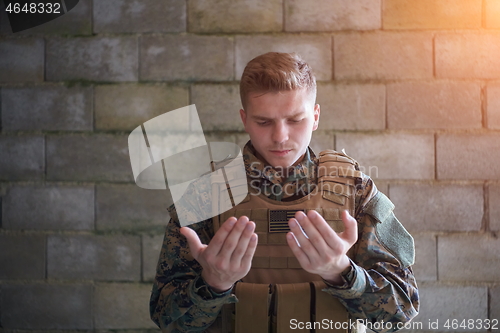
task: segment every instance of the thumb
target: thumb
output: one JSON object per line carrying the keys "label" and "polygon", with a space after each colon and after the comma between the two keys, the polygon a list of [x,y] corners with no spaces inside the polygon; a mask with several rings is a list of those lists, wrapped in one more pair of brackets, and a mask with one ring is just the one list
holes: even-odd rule
{"label": "thumb", "polygon": [[342,231],[342,238],[350,244],[353,245],[357,240],[358,236],[357,221],[351,216],[347,210],[342,211],[342,219],[345,229],[343,233]]}
{"label": "thumb", "polygon": [[198,260],[199,255],[206,246],[202,244],[196,232],[190,228],[186,227],[181,227],[180,230],[181,234],[186,237],[187,241],[189,245],[190,251],[194,259]]}

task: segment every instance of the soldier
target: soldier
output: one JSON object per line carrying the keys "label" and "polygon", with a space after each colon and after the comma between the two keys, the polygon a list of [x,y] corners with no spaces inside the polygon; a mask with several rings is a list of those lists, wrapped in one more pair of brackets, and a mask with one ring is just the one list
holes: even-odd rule
{"label": "soldier", "polygon": [[[417,315],[419,302],[417,286],[411,267],[414,259],[413,240],[393,214],[393,205],[387,197],[377,190],[372,180],[360,171],[357,162],[345,154],[329,150],[316,155],[309,146],[313,131],[319,127],[320,107],[316,102],[316,82],[309,66],[296,54],[271,52],[257,57],[247,64],[240,82],[241,109],[240,116],[250,139],[243,151],[249,194],[239,205],[221,215],[187,227],[180,227],[174,205],[169,208],[171,219],[167,226],[150,303],[150,312],[153,320],[164,332],[288,332],[297,329],[356,331],[363,327],[351,324],[359,319],[371,329],[383,332],[396,331]],[[193,210],[204,210],[209,204],[202,198],[189,203]],[[187,191],[202,191],[211,184],[191,184]]]}

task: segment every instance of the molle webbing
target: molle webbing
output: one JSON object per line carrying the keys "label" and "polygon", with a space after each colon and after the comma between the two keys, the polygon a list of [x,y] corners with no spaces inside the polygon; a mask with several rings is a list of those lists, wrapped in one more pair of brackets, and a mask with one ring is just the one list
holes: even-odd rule
{"label": "molle webbing", "polygon": [[[241,333],[268,332],[268,326],[271,322],[271,333],[289,333],[295,331],[291,323],[291,319],[304,323],[320,323],[324,320],[336,322],[347,322],[348,318],[347,311],[334,297],[322,291],[325,287],[324,282],[317,281],[310,283],[284,284],[274,285],[274,302],[269,304],[269,284],[241,283],[237,284],[235,292],[239,300],[236,306],[235,333]],[[321,325],[316,325],[315,332],[326,331],[321,329]],[[345,332],[342,330],[333,330],[339,332]]]}

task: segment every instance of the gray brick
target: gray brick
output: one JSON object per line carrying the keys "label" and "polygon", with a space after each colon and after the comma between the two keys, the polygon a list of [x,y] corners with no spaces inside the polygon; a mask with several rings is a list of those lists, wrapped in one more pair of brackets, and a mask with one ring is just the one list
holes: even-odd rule
{"label": "gray brick", "polygon": [[0,236],[0,279],[45,279],[45,237],[41,235],[14,235],[4,234]]}
{"label": "gray brick", "polygon": [[[89,35],[92,33],[91,4],[91,0],[79,0],[77,5],[67,13],[53,20],[38,26],[16,33],[16,35],[34,35],[47,34],[70,35]],[[12,30],[8,24],[0,24],[0,33],[11,34]],[[6,12],[2,10],[0,16],[1,16],[0,21],[7,18]]]}
{"label": "gray brick", "polygon": [[422,184],[413,184],[403,185],[391,185],[391,199],[394,203],[396,207],[395,211],[398,217],[410,231],[478,231],[481,227],[484,206],[483,189],[482,185],[470,185],[436,184],[432,185]]}
{"label": "gray brick", "polygon": [[191,102],[196,105],[202,126],[205,131],[210,131],[214,130],[221,131],[229,130],[240,131],[244,130],[239,111],[242,107],[239,95],[239,85],[233,84],[227,85],[205,84],[200,84],[191,86]]}
{"label": "gray brick", "polygon": [[500,129],[500,84],[488,84],[487,89],[487,127],[490,129]]}
{"label": "gray brick", "polygon": [[490,289],[490,319],[496,319],[500,320],[500,286],[498,286]]}
{"label": "gray brick", "polygon": [[467,33],[453,34],[450,33],[446,34],[438,34],[435,38],[435,65],[436,76],[440,78],[465,78],[470,79],[474,78],[493,79],[500,77],[500,39],[500,35],[494,33],[490,34],[480,33]]}
{"label": "gray brick", "polygon": [[83,284],[68,284],[64,285],[48,284],[34,284],[30,285],[20,284],[2,285],[1,308],[0,319],[4,329],[89,329],[93,328],[92,320],[91,291],[92,286]]}
{"label": "gray brick", "polygon": [[189,105],[189,97],[188,88],[169,86],[126,84],[128,85],[109,85],[97,86],[95,89],[95,102],[96,128],[106,130],[110,129],[123,130],[131,130],[140,125],[146,121],[164,113]]}
{"label": "gray brick", "polygon": [[457,281],[481,281],[500,282],[498,271],[500,264],[500,240],[487,234],[469,234],[467,235],[453,235],[439,236],[438,241],[438,268],[440,280]]}
{"label": "gray brick", "polygon": [[47,178],[53,180],[89,180],[132,181],[133,177],[128,150],[127,136],[98,135],[88,136],[69,135],[71,136],[54,136],[48,137],[47,144]]}
{"label": "gray brick", "polygon": [[51,39],[47,41],[46,78],[50,81],[73,80],[114,81],[136,81],[138,78],[138,43],[136,37],[89,37],[85,38],[61,38]]}
{"label": "gray brick", "polygon": [[233,69],[234,65],[233,42],[232,37],[189,35],[166,35],[162,36],[141,36],[140,60],[141,58],[140,76],[141,80],[164,80],[168,81],[183,80],[213,80],[217,81],[232,80],[234,76]]}
{"label": "gray brick", "polygon": [[181,32],[186,31],[186,2],[177,0],[155,1],[157,0],[144,0],[140,2],[133,2],[122,0],[94,0],[93,6],[94,32],[102,33],[147,32]]}
{"label": "gray brick", "polygon": [[193,0],[188,2],[189,32],[200,32],[204,33],[211,32],[270,32],[281,31],[283,24],[283,0],[272,0],[268,1],[262,0],[248,0],[242,1],[220,0]]}
{"label": "gray brick", "polygon": [[135,236],[95,236],[77,235],[73,236],[49,235],[48,239],[47,262],[48,277],[58,279],[84,279],[105,280],[128,281],[138,281],[141,275],[140,268],[141,264],[140,251],[140,238]]}
{"label": "gray brick", "polygon": [[433,78],[432,35],[423,33],[413,33],[375,32],[372,33],[341,34],[334,36],[334,57],[335,79],[412,79]]}
{"label": "gray brick", "polygon": [[347,154],[358,160],[363,167],[363,171],[374,179],[430,179],[434,178],[434,139],[432,135],[422,134],[405,134],[401,133],[387,134],[374,134],[347,133],[336,135],[336,150],[340,151],[345,148]]}
{"label": "gray brick", "polygon": [[168,221],[167,202],[169,196],[166,190],[148,190],[140,188],[134,184],[132,185],[107,185],[97,186],[96,191],[96,226],[98,230],[115,229],[129,229],[133,230],[142,229],[154,226],[162,226],[166,225]]}
{"label": "gray brick", "polygon": [[381,28],[381,0],[370,0],[336,1],[325,0],[315,1],[313,6],[308,0],[285,0],[285,31],[327,31],[325,32],[340,30],[368,30]]}
{"label": "gray brick", "polygon": [[490,230],[495,231],[500,231],[500,185],[489,185],[489,200],[488,204],[489,210],[489,226]]}
{"label": "gray brick", "polygon": [[500,169],[496,166],[500,158],[500,136],[496,134],[487,135],[463,134],[438,135],[436,146],[437,176],[440,179],[456,179],[460,180],[471,179],[500,179]]}
{"label": "gray brick", "polygon": [[45,141],[43,137],[39,136],[0,136],[0,179],[5,180],[32,180],[43,179],[45,168]]}
{"label": "gray brick", "polygon": [[44,80],[44,42],[42,38],[23,38],[21,39],[6,39],[0,40],[0,68],[0,82],[10,82],[14,83],[21,82],[39,82]]}
{"label": "gray brick", "polygon": [[1,101],[2,113],[2,125],[4,130],[92,130],[92,88],[76,87],[69,88],[62,86],[36,86],[38,87],[14,88],[3,88]]}
{"label": "gray brick", "polygon": [[151,287],[149,284],[145,285],[125,283],[114,283],[108,284],[100,283],[96,285],[94,296],[95,302],[95,328],[100,329],[134,329],[157,328],[150,318],[147,303],[148,305],[151,292]]}
{"label": "gray brick", "polygon": [[441,81],[435,82],[401,82],[387,85],[387,100],[388,128],[405,129],[434,128],[482,128],[481,101],[481,88],[478,83]]}
{"label": "gray brick", "polygon": [[243,149],[245,145],[250,139],[249,135],[246,133],[239,133],[235,135],[236,144],[242,149]]}
{"label": "gray brick", "polygon": [[437,280],[437,259],[436,236],[432,234],[424,233],[418,233],[416,234],[411,234],[414,238],[415,246],[415,262],[412,267],[417,281],[433,281]]}
{"label": "gray brick", "polygon": [[[421,322],[423,329],[413,330],[409,330],[412,332],[420,332],[424,331],[431,332],[460,332],[464,329],[459,327],[455,330],[447,330],[444,326],[448,319],[450,326],[453,319],[457,319],[459,324],[464,319],[486,319],[488,314],[487,288],[480,286],[470,286],[442,285],[433,283],[431,284],[421,284],[419,289],[421,298],[420,311],[418,316],[414,322]],[[437,322],[438,328],[433,330],[434,326],[429,329],[429,324]],[[485,330],[467,330],[470,332],[485,332]]]}
{"label": "gray brick", "polygon": [[156,269],[163,241],[164,235],[151,236],[147,236],[145,234],[142,238],[142,250],[143,272],[143,281],[152,281],[154,278],[156,273]]}
{"label": "gray brick", "polygon": [[321,151],[334,148],[334,134],[329,131],[324,131],[318,130],[314,132],[310,143],[310,146],[317,155]]}
{"label": "gray brick", "polygon": [[25,229],[42,230],[46,229],[63,230],[90,230],[94,229],[94,188],[91,186],[65,186],[51,187],[29,186],[23,186],[21,187],[12,187],[4,198],[4,208],[3,227],[9,229]]}
{"label": "gray brick", "polygon": [[295,52],[301,55],[312,68],[316,76],[317,80],[322,80],[327,81],[332,79],[332,42],[331,37],[327,36],[307,35],[281,35],[269,36],[264,35],[260,36],[236,36],[236,79],[239,80],[247,63],[258,55],[268,52]]}
{"label": "gray brick", "polygon": [[386,90],[384,85],[380,84],[318,84],[318,92],[317,103],[319,103],[322,111],[320,115],[319,129],[324,130],[329,130],[333,129],[340,130],[360,130],[381,129],[385,129],[385,111],[386,107],[385,102]]}

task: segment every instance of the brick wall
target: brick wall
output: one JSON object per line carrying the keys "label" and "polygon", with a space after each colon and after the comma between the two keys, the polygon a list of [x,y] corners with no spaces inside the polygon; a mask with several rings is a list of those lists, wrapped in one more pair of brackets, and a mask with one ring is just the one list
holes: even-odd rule
{"label": "brick wall", "polygon": [[126,139],[132,129],[154,116],[192,103],[196,104],[209,141],[225,140],[242,145],[248,140],[239,119],[238,80],[248,59],[270,50],[299,52],[313,67],[318,79],[318,99],[322,109],[320,127],[313,137],[313,149],[343,148],[360,163],[395,204],[398,217],[415,237],[417,252],[414,270],[421,288],[422,306],[418,321],[427,329],[429,320],[443,323],[448,319],[500,319],[500,167],[500,6],[497,0],[142,0],[82,0],[70,13],[44,25],[12,35],[4,13],[0,18],[0,210],[0,322],[6,332],[29,330],[40,332],[64,330],[103,331],[116,329],[142,332],[155,329],[148,317],[148,298],[167,217],[165,206],[169,196],[163,191],[140,190],[133,182]]}

